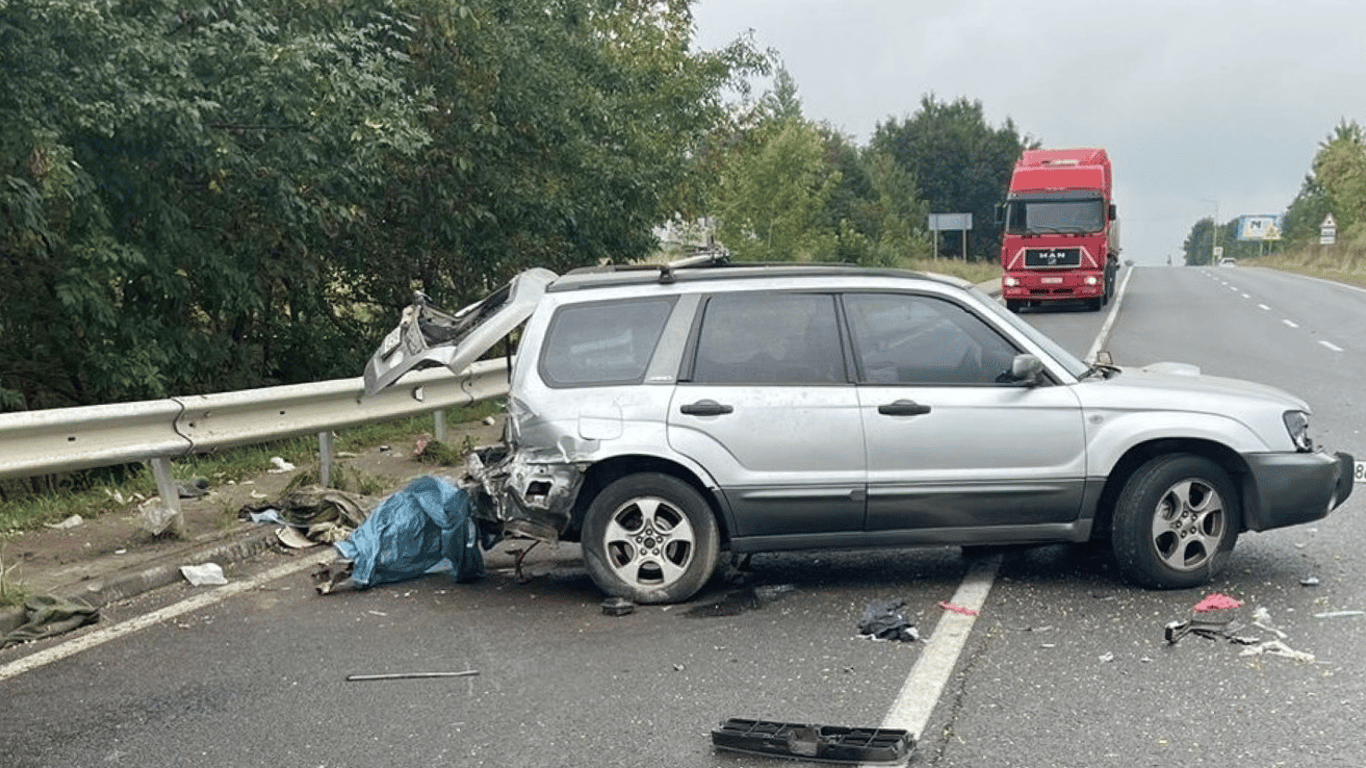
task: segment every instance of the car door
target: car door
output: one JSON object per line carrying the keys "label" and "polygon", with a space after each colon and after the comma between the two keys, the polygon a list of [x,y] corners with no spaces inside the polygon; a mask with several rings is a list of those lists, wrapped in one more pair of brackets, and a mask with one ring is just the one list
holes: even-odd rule
{"label": "car door", "polygon": [[718,484],[731,510],[732,538],[809,536],[813,545],[842,534],[857,535],[863,526],[865,477],[863,435],[858,395],[850,380],[832,293],[750,291],[713,295],[704,302],[668,414],[668,432],[671,448],[703,465]]}
{"label": "car door", "polygon": [[1085,443],[1081,407],[1069,386],[1024,386],[1005,377],[1018,350],[979,315],[948,298],[908,293],[851,293],[843,298],[856,365],[860,410],[865,430],[869,493],[866,525],[868,531],[915,530],[926,533],[942,528],[948,541],[969,527],[1045,526],[1077,519],[1084,485]]}

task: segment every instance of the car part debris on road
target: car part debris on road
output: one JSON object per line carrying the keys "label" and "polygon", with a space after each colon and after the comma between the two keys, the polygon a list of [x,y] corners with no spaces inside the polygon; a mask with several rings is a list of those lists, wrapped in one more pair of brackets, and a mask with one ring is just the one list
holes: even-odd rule
{"label": "car part debris on road", "polygon": [[719,749],[759,755],[837,763],[898,764],[906,761],[914,745],[914,740],[907,731],[899,729],[854,728],[731,718],[712,731],[712,743]]}
{"label": "car part debris on road", "polygon": [[904,642],[913,642],[919,640],[919,634],[915,626],[906,616],[904,610],[906,604],[904,599],[896,599],[875,601],[867,606],[858,625],[859,634],[877,640],[894,640]]}
{"label": "car part debris on road", "polygon": [[374,674],[355,674],[349,675],[345,678],[347,682],[360,681],[369,681],[440,678],[476,676],[480,673],[476,670],[465,670],[456,672],[421,672]]}
{"label": "car part debris on road", "polygon": [[220,586],[228,583],[221,566],[215,563],[210,562],[196,565],[185,565],[180,567],[180,572],[192,586]]}

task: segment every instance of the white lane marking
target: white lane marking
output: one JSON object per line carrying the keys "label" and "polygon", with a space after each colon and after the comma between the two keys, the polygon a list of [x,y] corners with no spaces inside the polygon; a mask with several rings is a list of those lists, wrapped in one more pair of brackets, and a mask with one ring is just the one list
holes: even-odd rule
{"label": "white lane marking", "polygon": [[297,572],[335,558],[337,552],[329,545],[326,550],[303,559],[278,566],[247,580],[226,585],[154,611],[90,633],[0,666],[0,681],[46,665],[107,642],[155,625],[186,613],[200,609],[260,586],[268,582]]}
{"label": "white lane marking", "polygon": [[1337,352],[1342,352],[1343,349],[1332,343],[1325,340],[1319,340],[1318,343],[1323,346],[1332,351]]}
{"label": "white lane marking", "polygon": [[1283,319],[1282,322],[1289,327],[1297,329],[1299,325],[1292,321],[1288,319]]}
{"label": "white lane marking", "polygon": [[972,611],[972,615],[945,610],[939,620],[932,636],[913,667],[895,701],[882,723],[883,728],[908,730],[918,742],[953,670],[996,576],[1002,555],[994,555],[974,563],[952,598],[953,604]]}
{"label": "white lane marking", "polygon": [[1270,307],[1268,305],[1262,304],[1258,304],[1258,308],[1264,311],[1270,311]]}
{"label": "white lane marking", "polygon": [[1247,299],[1251,299],[1251,295],[1245,292],[1241,294],[1242,298]]}
{"label": "white lane marking", "polygon": [[1095,362],[1096,356],[1107,339],[1116,318],[1127,288],[1127,284],[1134,270],[1130,268],[1126,272],[1116,292],[1114,301],[1107,317],[1096,337],[1083,359],[1090,364]]}

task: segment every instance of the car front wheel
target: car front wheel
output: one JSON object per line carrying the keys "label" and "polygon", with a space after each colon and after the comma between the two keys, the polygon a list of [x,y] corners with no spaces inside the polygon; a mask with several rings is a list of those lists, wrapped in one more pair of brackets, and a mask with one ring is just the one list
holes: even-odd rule
{"label": "car front wheel", "polygon": [[671,603],[687,600],[707,583],[717,566],[720,534],[710,507],[700,493],[686,482],[665,474],[639,473],[616,480],[599,493],[588,508],[583,524],[582,543],[585,561],[592,579],[604,592],[642,604]]}
{"label": "car front wheel", "polygon": [[1166,589],[1195,587],[1212,580],[1227,559],[1238,538],[1240,516],[1236,492],[1227,474],[1214,462],[1195,455],[1179,454],[1156,457],[1140,467],[1126,482],[1116,503],[1111,542],[1120,571],[1131,582],[1150,588]]}

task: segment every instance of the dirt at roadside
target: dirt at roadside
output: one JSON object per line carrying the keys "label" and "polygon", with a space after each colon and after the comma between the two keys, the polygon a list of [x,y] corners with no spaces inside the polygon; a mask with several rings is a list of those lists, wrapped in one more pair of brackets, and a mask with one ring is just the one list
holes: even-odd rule
{"label": "dirt at roadside", "polygon": [[[186,541],[224,536],[252,525],[237,518],[243,505],[259,505],[279,498],[297,474],[317,476],[317,463],[300,464],[291,472],[271,472],[267,465],[252,479],[229,484],[210,478],[209,493],[202,497],[180,499],[185,528],[183,538],[155,537],[142,530],[137,498],[121,504],[112,497],[103,513],[95,517],[84,517],[82,524],[69,528],[42,528],[13,536],[4,542],[3,559],[8,581],[32,592],[35,585],[52,580],[43,576],[60,573],[79,574],[81,561],[105,557],[128,558],[130,567],[140,560],[172,552],[186,546]],[[370,507],[384,496],[425,475],[454,475],[460,469],[421,462],[415,452],[416,441],[409,439],[334,458],[334,476],[339,472],[379,480],[384,487],[383,492],[366,498]],[[500,427],[475,422],[449,428],[448,444],[459,447],[468,436],[476,445],[496,441]]]}

